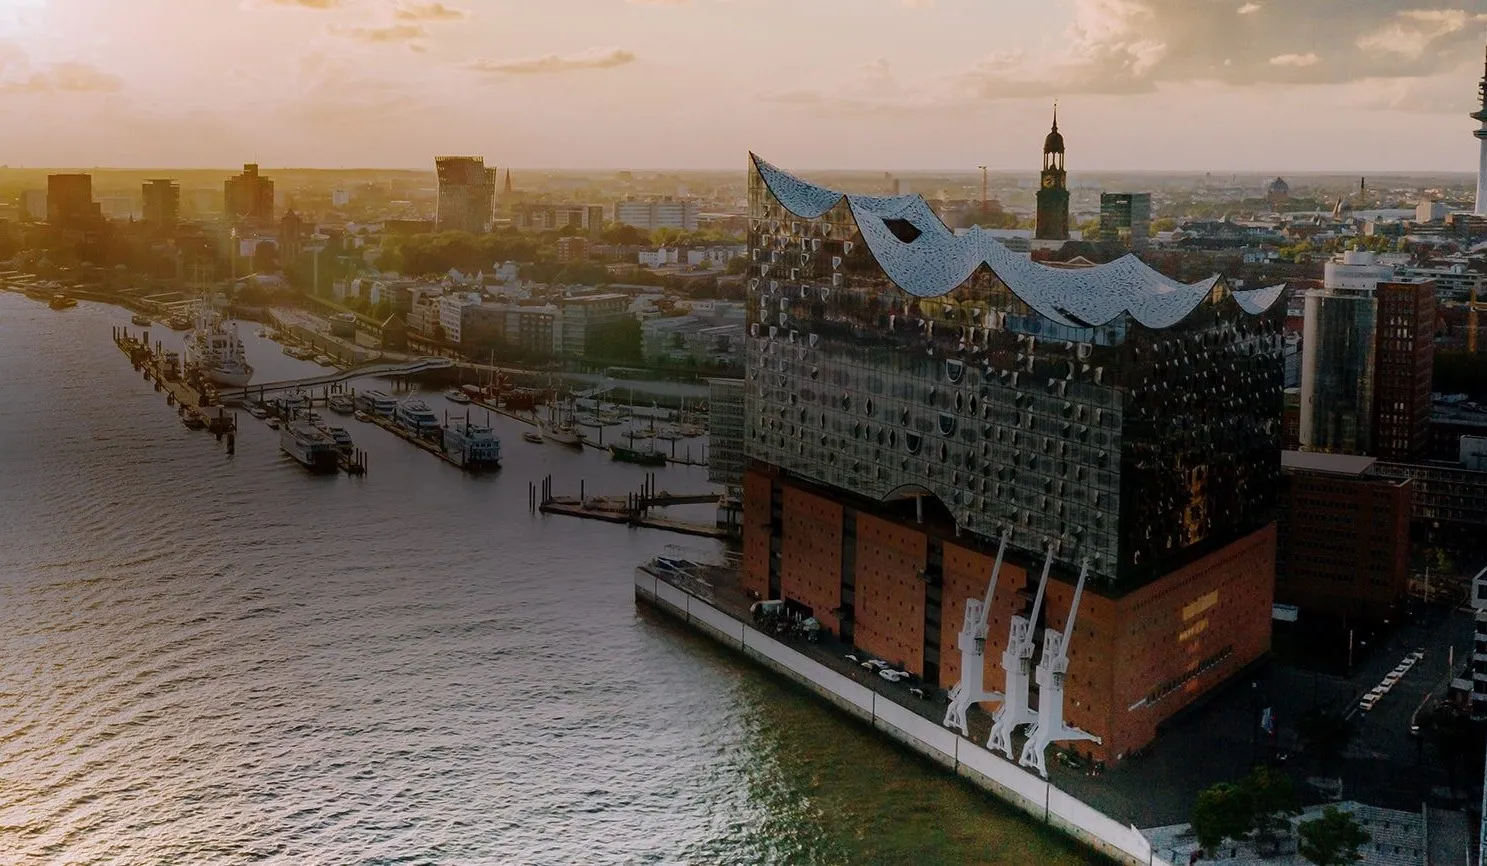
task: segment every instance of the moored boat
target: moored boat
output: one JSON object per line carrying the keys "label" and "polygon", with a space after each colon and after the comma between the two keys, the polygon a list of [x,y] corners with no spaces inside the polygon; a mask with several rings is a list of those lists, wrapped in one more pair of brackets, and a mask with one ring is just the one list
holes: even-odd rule
{"label": "moored boat", "polygon": [[453,421],[444,425],[442,443],[445,454],[457,465],[469,470],[498,469],[500,462],[500,440],[488,426],[474,424],[466,418]]}
{"label": "moored boat", "polygon": [[147,316],[140,314],[135,314],[131,316],[131,324],[141,327],[148,327],[153,324],[152,320]]}
{"label": "moored boat", "polygon": [[49,302],[49,306],[55,310],[65,309],[77,306],[77,300],[63,293],[58,293],[53,295]]}
{"label": "moored boat", "polygon": [[357,421],[367,423],[372,422],[372,417],[364,411],[358,410],[354,412],[353,416]]}
{"label": "moored boat", "polygon": [[254,369],[247,361],[244,346],[235,325],[226,325],[220,315],[204,302],[198,307],[195,328],[188,333],[185,339],[184,364],[199,369],[208,380],[218,385],[230,387],[244,387],[251,381]]}
{"label": "moored boat", "polygon": [[355,411],[355,405],[352,397],[345,394],[338,394],[330,396],[327,400],[327,406],[330,410],[342,415],[351,414]]}
{"label": "moored boat", "polygon": [[330,436],[340,451],[348,455],[354,451],[354,443],[349,431],[342,427],[336,426],[320,427],[323,432]]}
{"label": "moored boat", "polygon": [[610,444],[609,449],[612,459],[617,462],[621,462],[647,466],[664,466],[667,462],[666,456],[653,448],[640,448],[628,447],[616,444]]}
{"label": "moored boat", "polygon": [[523,432],[523,437],[524,441],[535,444],[541,444],[545,441],[540,433],[531,431]]}
{"label": "moored boat", "polygon": [[541,434],[543,438],[565,446],[582,448],[583,439],[580,435],[569,423],[546,422],[542,425]]}
{"label": "moored boat", "polygon": [[457,404],[468,404],[472,402],[471,396],[461,389],[451,389],[443,393],[445,398]]}
{"label": "moored boat", "polygon": [[398,403],[393,416],[395,423],[412,433],[422,437],[436,435],[440,428],[438,417],[421,398],[411,397]]}
{"label": "moored boat", "polygon": [[280,432],[281,449],[310,471],[318,474],[337,472],[340,450],[335,440],[327,433],[306,422],[291,422],[283,425]]}
{"label": "moored boat", "polygon": [[331,356],[323,354],[314,356],[313,360],[317,364],[324,367],[330,367],[335,365],[335,361]]}

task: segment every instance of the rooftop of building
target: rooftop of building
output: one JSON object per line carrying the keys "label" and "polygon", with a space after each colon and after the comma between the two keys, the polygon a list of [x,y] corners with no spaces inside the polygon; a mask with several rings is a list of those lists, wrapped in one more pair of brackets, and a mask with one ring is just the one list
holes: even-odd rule
{"label": "rooftop of building", "polygon": [[1361,478],[1369,474],[1378,460],[1373,457],[1287,450],[1282,452],[1282,467],[1288,470],[1339,475]]}
{"label": "rooftop of building", "polygon": [[[903,290],[918,297],[931,298],[946,295],[967,281],[980,267],[989,267],[1022,301],[1048,320],[1069,327],[1095,327],[1127,315],[1149,328],[1164,329],[1180,323],[1202,303],[1232,296],[1245,313],[1256,316],[1270,309],[1284,294],[1284,285],[1245,291],[1232,291],[1220,275],[1187,285],[1165,276],[1132,254],[1096,267],[1069,269],[1050,268],[1014,253],[992,235],[978,228],[958,234],[946,227],[921,195],[883,196],[850,195],[802,181],[752,154],[754,167],[774,198],[790,213],[804,220],[818,219],[845,201],[868,249],[887,276]],[[903,240],[894,228],[906,223],[916,231],[911,240]]]}

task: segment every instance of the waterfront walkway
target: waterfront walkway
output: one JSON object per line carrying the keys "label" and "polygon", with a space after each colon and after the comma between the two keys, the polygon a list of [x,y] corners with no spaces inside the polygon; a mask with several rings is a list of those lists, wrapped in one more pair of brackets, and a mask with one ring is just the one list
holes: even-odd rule
{"label": "waterfront walkway", "polygon": [[336,372],[297,379],[250,385],[240,389],[224,389],[219,392],[223,400],[240,400],[252,395],[289,390],[300,390],[324,386],[349,380],[353,378],[413,375],[437,369],[446,369],[455,365],[451,359],[431,357],[400,363],[371,363]]}

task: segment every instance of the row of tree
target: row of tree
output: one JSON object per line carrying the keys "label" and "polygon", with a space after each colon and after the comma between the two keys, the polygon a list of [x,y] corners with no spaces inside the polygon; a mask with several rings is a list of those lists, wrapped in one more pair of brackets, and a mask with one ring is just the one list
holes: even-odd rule
{"label": "row of tree", "polygon": [[[1191,825],[1200,847],[1210,854],[1226,841],[1251,840],[1262,857],[1274,856],[1278,851],[1281,840],[1290,833],[1292,819],[1301,812],[1291,779],[1277,769],[1261,766],[1237,782],[1215,784],[1201,793],[1193,809]],[[1361,828],[1351,814],[1329,806],[1316,818],[1301,822],[1296,826],[1297,852],[1309,862],[1321,866],[1341,866],[1358,860],[1358,849],[1370,840],[1369,834]]]}

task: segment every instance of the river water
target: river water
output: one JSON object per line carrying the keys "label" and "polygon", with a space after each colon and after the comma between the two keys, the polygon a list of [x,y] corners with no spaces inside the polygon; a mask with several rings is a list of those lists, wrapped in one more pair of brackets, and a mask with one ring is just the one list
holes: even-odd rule
{"label": "river water", "polygon": [[[521,425],[497,418],[506,467],[493,477],[472,479],[381,430],[349,422],[371,465],[366,478],[310,477],[278,450],[276,434],[244,414],[235,457],[207,434],[189,431],[109,341],[127,313],[89,302],[60,313],[19,295],[0,293],[0,789],[0,864],[426,863],[431,864],[996,864],[1093,862],[1095,858],[707,642],[633,605],[632,565],[677,543],[705,550],[713,543],[528,512],[527,484],[552,473],[558,492],[622,493],[637,488],[645,470],[521,441]],[[315,373],[319,368],[286,357],[247,326],[245,340],[263,381]],[[679,492],[705,489],[705,470],[674,467],[662,470],[659,487]],[[151,338],[180,339],[156,326]]]}

